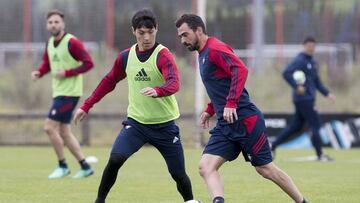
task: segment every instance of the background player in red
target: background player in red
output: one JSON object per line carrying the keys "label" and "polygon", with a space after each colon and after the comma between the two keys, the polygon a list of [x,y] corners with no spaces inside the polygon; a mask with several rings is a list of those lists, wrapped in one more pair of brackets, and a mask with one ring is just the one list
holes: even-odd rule
{"label": "background player in red", "polygon": [[201,77],[211,101],[208,105],[207,109],[201,114],[201,126],[205,128],[209,127],[209,120],[215,113],[217,117],[217,123],[215,128],[210,131],[211,136],[204,150],[199,166],[199,171],[207,185],[213,199],[213,203],[224,203],[224,187],[218,169],[227,161],[235,160],[242,151],[245,161],[251,161],[257,172],[267,179],[271,180],[290,196],[296,203],[306,202],[304,198],[288,175],[272,163],[272,157],[266,133],[266,129],[262,113],[250,100],[248,93],[244,87],[246,80],[248,71],[243,62],[236,57],[229,46],[214,37],[209,37],[206,33],[205,26],[202,20],[199,16],[191,14],[185,14],[177,20],[176,25],[181,42],[191,51],[199,51],[199,64]]}

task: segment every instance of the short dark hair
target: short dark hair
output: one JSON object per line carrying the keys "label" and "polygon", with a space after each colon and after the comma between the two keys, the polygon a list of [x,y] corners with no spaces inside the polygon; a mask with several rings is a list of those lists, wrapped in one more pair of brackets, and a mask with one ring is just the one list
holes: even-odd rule
{"label": "short dark hair", "polygon": [[205,25],[203,21],[200,16],[193,14],[183,14],[176,22],[176,27],[179,28],[182,24],[187,23],[190,28],[191,29],[195,32],[198,27],[201,27],[204,33],[206,34],[206,30]]}
{"label": "short dark hair", "polygon": [[309,36],[305,37],[305,39],[303,40],[303,44],[309,43],[309,42],[313,43],[317,43],[316,42],[315,38],[311,36]]}
{"label": "short dark hair", "polygon": [[155,14],[149,9],[144,9],[137,11],[132,18],[132,26],[135,31],[138,28],[145,27],[150,29],[158,27],[157,26],[157,22]]}
{"label": "short dark hair", "polygon": [[59,15],[63,20],[65,16],[64,13],[63,13],[60,11],[56,9],[52,10],[51,11],[47,13],[47,19],[54,15]]}

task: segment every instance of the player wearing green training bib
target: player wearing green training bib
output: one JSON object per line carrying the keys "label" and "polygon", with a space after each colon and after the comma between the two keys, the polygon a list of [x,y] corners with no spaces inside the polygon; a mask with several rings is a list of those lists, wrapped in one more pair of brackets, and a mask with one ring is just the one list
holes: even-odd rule
{"label": "player wearing green training bib", "polygon": [[187,175],[185,169],[184,155],[179,133],[179,129],[174,120],[179,117],[179,112],[177,103],[174,94],[179,90],[179,79],[176,65],[171,54],[168,49],[155,41],[157,30],[157,25],[155,17],[151,10],[139,10],[133,17],[132,22],[133,33],[137,39],[137,43],[130,48],[123,51],[119,54],[112,69],[104,78],[92,94],[76,112],[74,118],[75,122],[81,121],[87,114],[94,104],[98,102],[108,93],[112,91],[120,80],[127,78],[129,90],[128,98],[130,103],[127,110],[128,118],[123,123],[123,128],[114,142],[109,160],[104,170],[97,196],[96,203],[104,203],[108,193],[115,182],[119,169],[129,157],[141,148],[144,144],[148,143],[157,148],[165,160],[170,174],[175,181],[179,192],[185,202],[198,202],[193,197],[190,179]]}
{"label": "player wearing green training bib", "polygon": [[81,74],[75,75],[70,77],[60,78],[56,77],[57,72],[62,72],[67,70],[71,70],[81,66],[82,63],[74,58],[71,54],[69,50],[69,41],[72,39],[76,39],[74,36],[68,33],[65,33],[58,43],[55,41],[55,37],[53,36],[50,38],[47,44],[47,52],[49,60],[49,63],[53,78],[52,81],[52,87],[53,97],[62,96],[67,96],[78,97],[82,96],[83,92],[83,79]]}
{"label": "player wearing green training bib", "polygon": [[170,95],[165,97],[158,97],[156,100],[152,97],[145,97],[141,94],[139,94],[145,87],[157,87],[162,86],[165,82],[164,78],[156,64],[158,55],[161,50],[166,48],[159,44],[153,51],[153,52],[146,61],[146,63],[139,60],[136,54],[136,45],[132,46],[129,52],[127,64],[127,67],[135,67],[133,68],[126,68],[125,70],[128,80],[129,87],[132,91],[129,91],[129,97],[128,116],[144,124],[157,124],[167,122],[179,118],[179,111],[177,102],[174,95]]}
{"label": "player wearing green training bib", "polygon": [[80,162],[81,169],[75,174],[74,178],[82,178],[92,175],[93,171],[89,165],[85,160],[83,153],[81,151],[79,143],[72,133],[69,124],[71,120],[72,113],[80,97],[83,93],[83,87],[82,74],[93,68],[93,63],[91,57],[84,48],[80,40],[68,33],[65,33],[64,29],[65,25],[63,20],[64,16],[61,12],[55,10],[48,13],[47,20],[47,29],[52,35],[48,41],[44,55],[42,64],[38,70],[32,72],[32,80],[37,80],[47,73],[51,71],[52,83],[53,104],[50,110],[48,117],[45,122],[44,130],[47,133],[54,148],[60,165],[49,175],[49,179],[55,179],[62,178],[70,174],[70,171],[65,160],[63,149],[63,143],[67,146],[75,157]]}

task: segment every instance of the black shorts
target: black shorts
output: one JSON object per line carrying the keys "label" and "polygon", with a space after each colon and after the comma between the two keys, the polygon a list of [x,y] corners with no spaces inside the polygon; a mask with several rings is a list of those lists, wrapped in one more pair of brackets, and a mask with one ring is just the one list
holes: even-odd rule
{"label": "black shorts", "polygon": [[179,129],[175,122],[176,121],[171,121],[159,124],[142,124],[131,118],[129,118],[123,122],[123,128],[120,132],[115,141],[112,147],[111,154],[119,154],[127,158],[139,150],[144,144],[148,143],[154,146],[161,154],[164,158],[166,162],[170,174],[181,174],[185,173],[185,165],[183,148],[181,142],[180,138]]}
{"label": "black shorts", "polygon": [[73,111],[75,108],[79,100],[79,97],[78,97],[58,96],[53,99],[53,104],[49,112],[48,117],[49,119],[63,123],[69,124],[71,120]]}
{"label": "black shorts", "polygon": [[203,153],[206,154],[218,155],[229,161],[235,160],[239,155],[242,151],[244,157],[246,161],[250,161],[253,166],[260,166],[265,165],[272,162],[272,157],[266,131],[265,123],[263,117],[262,113],[258,113],[242,120],[238,120],[231,124],[225,122],[218,122],[216,127],[210,131],[211,135]]}

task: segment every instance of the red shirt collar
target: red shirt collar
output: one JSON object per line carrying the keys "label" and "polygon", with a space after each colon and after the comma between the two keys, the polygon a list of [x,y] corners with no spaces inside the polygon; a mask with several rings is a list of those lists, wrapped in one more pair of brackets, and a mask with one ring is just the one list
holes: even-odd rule
{"label": "red shirt collar", "polygon": [[214,39],[214,37],[208,37],[207,41],[206,42],[204,47],[200,50],[199,49],[199,54],[200,54],[208,47],[209,41]]}

